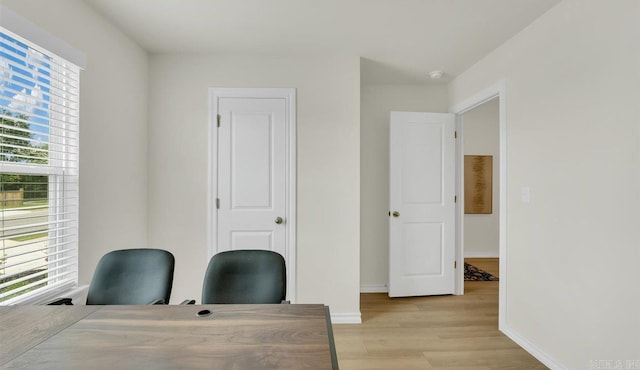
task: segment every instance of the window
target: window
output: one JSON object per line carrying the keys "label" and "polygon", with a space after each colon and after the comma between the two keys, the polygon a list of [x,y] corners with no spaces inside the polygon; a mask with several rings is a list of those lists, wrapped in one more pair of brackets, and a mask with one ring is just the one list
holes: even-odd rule
{"label": "window", "polygon": [[79,67],[0,27],[0,305],[31,302],[56,294],[77,284],[78,214],[78,136],[79,110]]}

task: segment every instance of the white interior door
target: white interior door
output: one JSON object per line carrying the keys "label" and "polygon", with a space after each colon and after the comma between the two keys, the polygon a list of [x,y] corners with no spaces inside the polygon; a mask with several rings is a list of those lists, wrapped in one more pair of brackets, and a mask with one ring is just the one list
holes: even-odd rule
{"label": "white interior door", "polygon": [[261,249],[275,251],[286,257],[287,210],[286,205],[286,138],[287,100],[279,98],[222,97],[216,100],[219,118],[218,137],[218,165],[217,184],[218,188],[217,231],[217,252],[228,250],[249,249]]}
{"label": "white interior door", "polygon": [[389,297],[446,294],[454,293],[455,231],[455,118],[453,114],[405,112],[391,112],[390,129],[390,255]]}
{"label": "white interior door", "polygon": [[209,258],[220,251],[246,249],[262,249],[278,252],[284,257],[287,269],[287,297],[292,303],[296,302],[296,106],[296,90],[292,88],[210,88],[209,92],[210,98],[210,158],[208,230]]}

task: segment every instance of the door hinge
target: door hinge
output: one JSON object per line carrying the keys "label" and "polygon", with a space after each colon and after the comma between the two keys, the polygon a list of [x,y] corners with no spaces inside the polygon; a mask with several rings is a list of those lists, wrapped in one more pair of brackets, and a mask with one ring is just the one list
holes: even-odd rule
{"label": "door hinge", "polygon": [[220,127],[221,121],[221,116],[219,115],[217,115],[217,127]]}
{"label": "door hinge", "polygon": [[216,198],[216,208],[219,209],[220,207],[220,199],[218,198]]}
{"label": "door hinge", "polygon": [[454,203],[457,203],[457,196],[454,196]]}
{"label": "door hinge", "polygon": [[454,131],[454,139],[457,139],[457,131]]}
{"label": "door hinge", "polygon": [[454,269],[457,269],[457,261],[454,261]]}

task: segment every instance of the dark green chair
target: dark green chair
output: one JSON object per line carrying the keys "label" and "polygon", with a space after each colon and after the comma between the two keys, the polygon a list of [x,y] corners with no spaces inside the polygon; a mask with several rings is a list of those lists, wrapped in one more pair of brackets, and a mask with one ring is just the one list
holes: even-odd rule
{"label": "dark green chair", "polygon": [[266,250],[232,250],[218,253],[211,258],[205,275],[202,294],[202,304],[273,304],[286,303],[286,270],[284,258],[278,253]]}
{"label": "dark green chair", "polygon": [[[88,292],[86,305],[135,305],[158,304],[168,304],[171,294],[175,261],[174,256],[168,251],[157,249],[127,249],[112,251],[103,256],[96,267]],[[49,304],[55,305],[64,304],[70,304],[70,299],[60,299]]]}

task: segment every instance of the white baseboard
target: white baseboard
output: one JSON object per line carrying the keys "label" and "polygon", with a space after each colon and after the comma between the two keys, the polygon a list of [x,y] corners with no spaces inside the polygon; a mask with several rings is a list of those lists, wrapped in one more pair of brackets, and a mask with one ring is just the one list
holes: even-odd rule
{"label": "white baseboard", "polygon": [[504,328],[500,330],[508,337],[520,346],[537,359],[552,370],[566,370],[567,368],[557,361],[551,357],[530,341],[512,330],[508,328]]}
{"label": "white baseboard", "polygon": [[464,258],[499,258],[499,253],[498,251],[494,252],[471,252],[465,251],[464,254]]}
{"label": "white baseboard", "polygon": [[388,286],[385,284],[362,284],[360,288],[360,292],[363,293],[387,293],[388,291]]}
{"label": "white baseboard", "polygon": [[361,324],[362,322],[361,317],[361,313],[359,312],[357,313],[331,313],[331,320],[332,324]]}

